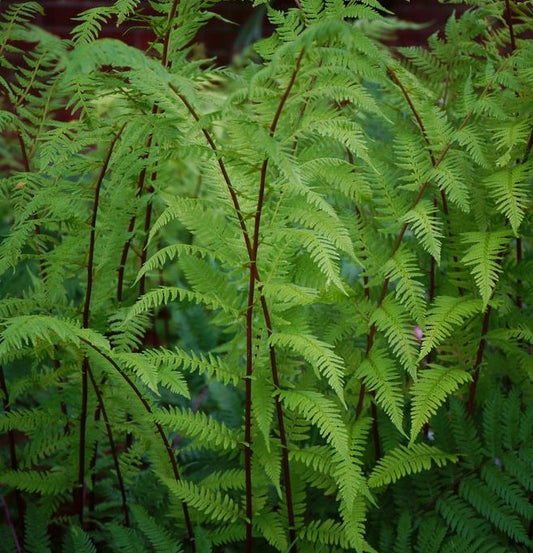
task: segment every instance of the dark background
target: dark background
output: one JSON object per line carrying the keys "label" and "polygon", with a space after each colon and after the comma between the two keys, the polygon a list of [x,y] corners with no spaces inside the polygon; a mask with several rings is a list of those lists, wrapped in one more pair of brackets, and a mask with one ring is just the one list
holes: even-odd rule
{"label": "dark background", "polygon": [[[381,2],[399,18],[409,21],[426,24],[423,28],[405,30],[398,33],[393,43],[404,46],[421,45],[425,43],[429,35],[443,28],[445,21],[454,9],[461,12],[464,8],[459,5],[447,5],[439,3],[438,0],[390,0]],[[232,25],[215,19],[210,21],[199,33],[196,41],[205,44],[207,56],[216,56],[220,63],[227,64],[235,51],[240,49],[240,43],[244,37],[241,33],[239,43],[235,44],[243,25],[251,17],[253,9],[250,2],[232,1],[223,3],[215,7],[215,11],[238,25]],[[77,0],[45,0],[40,2],[45,11],[45,15],[39,18],[37,23],[52,33],[65,37],[73,27],[72,19],[85,9],[101,5],[111,5],[111,1]],[[113,21],[103,28],[101,36],[120,38],[126,42],[144,50],[154,37],[149,31],[132,27],[126,31],[123,27],[117,28]],[[267,36],[271,29],[265,15],[255,27],[255,31]],[[292,0],[274,0],[275,9],[285,9],[295,5]],[[6,8],[14,0],[1,0],[0,11]],[[150,8],[148,2],[141,2],[141,6],[148,12]]]}

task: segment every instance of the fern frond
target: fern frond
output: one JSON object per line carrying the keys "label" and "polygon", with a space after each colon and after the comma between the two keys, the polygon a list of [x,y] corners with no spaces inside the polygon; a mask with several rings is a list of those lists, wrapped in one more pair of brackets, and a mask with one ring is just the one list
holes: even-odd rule
{"label": "fern frond", "polygon": [[162,306],[178,300],[204,304],[205,306],[215,310],[220,309],[235,316],[239,315],[232,306],[224,301],[224,299],[215,294],[204,293],[199,293],[180,287],[165,286],[148,292],[141,298],[137,302],[129,311],[126,321],[127,322],[137,316],[158,308]]}
{"label": "fern frond", "polygon": [[97,550],[93,542],[89,536],[85,531],[80,528],[76,526],[71,526],[69,530],[69,536],[71,544],[70,542],[69,546],[73,549],[71,550],[82,553],[96,553]]}
{"label": "fern frond", "polygon": [[450,200],[456,204],[460,209],[466,213],[470,211],[470,194],[468,185],[464,178],[468,175],[467,170],[468,165],[464,157],[460,152],[453,150],[447,154],[444,160],[435,168],[431,171],[431,177],[438,186],[440,190],[444,191]]}
{"label": "fern frond", "polygon": [[[222,356],[216,356],[210,353],[206,354],[191,352],[187,352],[179,348],[172,350],[163,348],[156,349],[147,349],[142,354],[149,359],[149,361],[159,367],[168,367],[169,372],[179,369],[191,372],[196,372],[200,374],[206,373],[209,377],[213,377],[224,384],[230,384],[237,385],[241,378],[241,373],[229,367]],[[165,376],[166,370],[162,369],[162,379],[166,378],[171,379],[172,375]]]}
{"label": "fern frond", "polygon": [[336,247],[326,238],[321,236],[317,236],[315,233],[305,229],[287,228],[282,231],[274,239],[280,243],[287,241],[294,243],[297,248],[302,248],[306,250],[316,265],[327,279],[327,284],[333,283],[340,291],[345,292],[345,288],[340,275],[339,263],[340,257]]}
{"label": "fern frond", "polygon": [[416,369],[418,363],[417,356],[417,342],[408,315],[401,304],[396,301],[392,297],[388,296],[372,314],[370,322],[375,324],[377,329],[385,334],[390,347],[394,354],[398,357],[406,371],[416,380],[417,376]]}
{"label": "fern frond", "polygon": [[286,535],[284,522],[278,513],[274,512],[263,512],[254,518],[254,525],[264,537],[270,545],[272,545],[277,551],[287,551],[288,545],[288,540]]}
{"label": "fern frond", "polygon": [[405,248],[401,247],[383,266],[383,272],[386,278],[389,278],[394,285],[394,288],[397,299],[407,308],[415,320],[420,323],[423,319],[426,311],[425,288],[419,279],[422,275],[416,258],[413,253]]}
{"label": "fern frond", "polygon": [[436,413],[438,409],[447,398],[451,394],[462,384],[471,380],[471,375],[464,370],[445,367],[432,364],[420,374],[420,376],[411,389],[412,400],[411,415],[411,443],[413,443],[424,423],[428,421],[431,416]]}
{"label": "fern frond", "polygon": [[342,454],[347,454],[348,442],[348,436],[346,427],[337,404],[320,393],[313,391],[280,390],[279,394],[284,404],[290,409],[298,412],[307,420],[317,426],[322,436],[338,451]]}
{"label": "fern frond", "polygon": [[25,526],[25,540],[26,550],[30,553],[50,553],[52,544],[47,527],[51,513],[49,508],[35,503],[32,503],[27,506],[24,518]]}
{"label": "fern frond", "polygon": [[410,227],[422,246],[429,254],[433,256],[438,265],[440,263],[441,245],[441,239],[443,238],[442,225],[436,217],[436,208],[428,201],[422,200],[402,218],[402,222],[410,223]]}
{"label": "fern frond", "polygon": [[513,167],[509,167],[493,173],[486,178],[484,182],[489,190],[490,195],[495,201],[497,210],[507,218],[515,235],[518,236],[518,230],[523,219],[529,202],[529,186],[527,182],[527,176],[531,169],[526,165],[517,165]]}
{"label": "fern frond", "polygon": [[344,403],[344,394],[343,390],[344,380],[344,363],[341,357],[340,357],[333,352],[331,346],[311,335],[281,333],[277,332],[271,336],[270,340],[273,345],[279,345],[289,348],[298,354],[303,356],[310,364],[318,375],[323,375],[326,379],[341,401]]}
{"label": "fern frond", "polygon": [[376,400],[389,417],[396,428],[403,433],[403,410],[404,402],[399,371],[393,360],[388,356],[386,352],[378,347],[373,347],[368,356],[366,357],[357,370],[356,375],[364,380],[367,387],[376,394]]}
{"label": "fern frond", "polygon": [[142,532],[146,537],[156,553],[180,553],[183,551],[181,546],[170,533],[155,520],[144,508],[139,505],[132,505],[131,510],[134,518],[135,524]]}
{"label": "fern frond", "polygon": [[432,462],[440,467],[445,465],[448,462],[456,462],[457,456],[443,452],[437,448],[432,447],[425,444],[414,444],[408,447],[404,446],[399,446],[388,453],[379,461],[369,476],[368,483],[369,487],[378,487],[392,483],[407,475],[417,473],[431,468]]}
{"label": "fern frond", "polygon": [[238,449],[241,439],[235,431],[227,427],[224,423],[216,421],[215,419],[200,412],[193,412],[177,408],[168,408],[157,411],[154,411],[153,417],[155,421],[164,426],[182,434],[185,436],[197,441],[197,447],[208,447],[217,450],[225,450],[234,451]]}
{"label": "fern frond", "polygon": [[175,494],[181,501],[185,501],[189,505],[200,511],[211,520],[223,522],[224,521],[236,522],[242,515],[239,505],[228,495],[218,491],[205,489],[201,486],[194,483],[183,480],[179,482],[169,482],[169,486],[171,493]]}
{"label": "fern frond", "polygon": [[80,21],[72,31],[72,36],[75,43],[85,44],[94,41],[97,37],[102,28],[102,25],[106,23],[112,14],[112,8],[100,6],[88,9],[74,19]]}
{"label": "fern frond", "polygon": [[467,478],[462,481],[459,490],[459,495],[473,506],[478,512],[489,520],[500,530],[506,534],[513,540],[528,545],[530,542],[527,532],[519,518],[515,516],[511,509],[502,502],[499,498],[495,498],[491,490],[477,479],[471,478]]}
{"label": "fern frond", "polygon": [[487,305],[492,295],[493,290],[498,281],[499,275],[502,271],[500,260],[502,254],[510,238],[508,231],[495,231],[493,232],[472,232],[463,234],[463,242],[467,244],[472,244],[468,249],[461,261],[466,265],[472,267],[471,271],[483,301],[484,307]]}
{"label": "fern frond", "polygon": [[438,296],[434,301],[431,307],[426,320],[425,325],[421,350],[419,356],[419,360],[423,359],[436,347],[440,344],[453,333],[454,327],[463,324],[465,320],[480,312],[482,305],[480,301],[467,296],[452,297],[448,296]]}
{"label": "fern frond", "polygon": [[11,487],[26,491],[32,493],[36,493],[48,496],[53,496],[67,492],[73,489],[75,478],[74,471],[63,470],[55,470],[37,471],[33,470],[25,471],[4,471],[0,476],[0,482]]}

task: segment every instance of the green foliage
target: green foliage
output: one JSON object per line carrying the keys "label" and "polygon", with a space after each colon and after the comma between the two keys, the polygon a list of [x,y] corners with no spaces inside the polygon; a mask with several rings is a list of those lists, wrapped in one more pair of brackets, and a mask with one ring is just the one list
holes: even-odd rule
{"label": "green foliage", "polygon": [[[474,0],[423,48],[392,48],[379,41],[402,27],[374,0],[302,0],[284,12],[260,1],[274,30],[236,64],[223,68],[202,57],[196,34],[215,13],[216,0],[151,0],[149,12],[139,0],[119,0],[80,12],[67,39],[56,38],[33,24],[44,11],[36,2],[11,3],[0,11],[0,228],[0,425],[1,541],[7,552],[264,552],[524,553],[531,548],[533,430],[531,345],[531,213],[533,97],[533,13],[526,3]],[[155,38],[145,53],[116,39],[99,38],[103,26],[142,26]]]}

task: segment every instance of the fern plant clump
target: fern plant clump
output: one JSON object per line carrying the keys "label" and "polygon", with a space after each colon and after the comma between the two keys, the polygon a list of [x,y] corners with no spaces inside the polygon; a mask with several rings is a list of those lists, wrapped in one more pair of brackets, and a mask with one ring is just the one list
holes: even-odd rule
{"label": "fern plant clump", "polygon": [[[526,553],[532,545],[533,374],[531,322],[533,114],[533,10],[528,3],[505,0],[472,0],[422,47],[387,47],[385,39],[403,25],[376,0],[301,0],[284,12],[260,0],[275,32],[254,44],[236,66],[223,67],[199,57],[196,34],[215,14],[216,0],[149,0],[118,0],[80,12],[67,39],[58,38],[34,24],[43,9],[37,2],[10,3],[0,8],[1,295],[0,300],[0,489],[2,550],[12,553],[105,552],[462,553]],[[146,52],[100,35],[103,24],[149,28],[154,38]]]}

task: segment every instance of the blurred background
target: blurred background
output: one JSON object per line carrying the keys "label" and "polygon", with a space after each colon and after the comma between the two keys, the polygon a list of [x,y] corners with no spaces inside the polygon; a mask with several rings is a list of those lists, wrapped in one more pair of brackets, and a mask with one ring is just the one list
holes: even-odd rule
{"label": "blurred background", "polygon": [[[216,57],[220,64],[226,65],[248,45],[262,36],[268,36],[272,29],[268,22],[264,6],[253,7],[252,2],[236,1],[228,1],[218,5],[212,10],[233,23],[213,18],[199,33],[196,41],[202,44],[208,57]],[[436,0],[384,0],[381,4],[391,11],[400,19],[421,24],[415,28],[398,31],[395,37],[391,37],[391,43],[402,46],[423,45],[431,34],[442,29],[448,16],[454,11],[461,12],[466,8],[460,4],[443,4]],[[75,23],[71,20],[84,10],[99,5],[111,5],[113,1],[75,0],[41,0],[40,4],[44,7],[45,14],[37,21],[44,29],[66,38]],[[133,26],[119,28],[111,22],[103,28],[101,36],[119,38],[138,48],[145,49],[154,38],[150,32]],[[274,0],[270,3],[275,9],[284,10],[295,5],[294,0]],[[146,13],[151,13],[149,1],[141,1],[140,5]],[[14,0],[0,0],[0,11],[6,8]]]}

